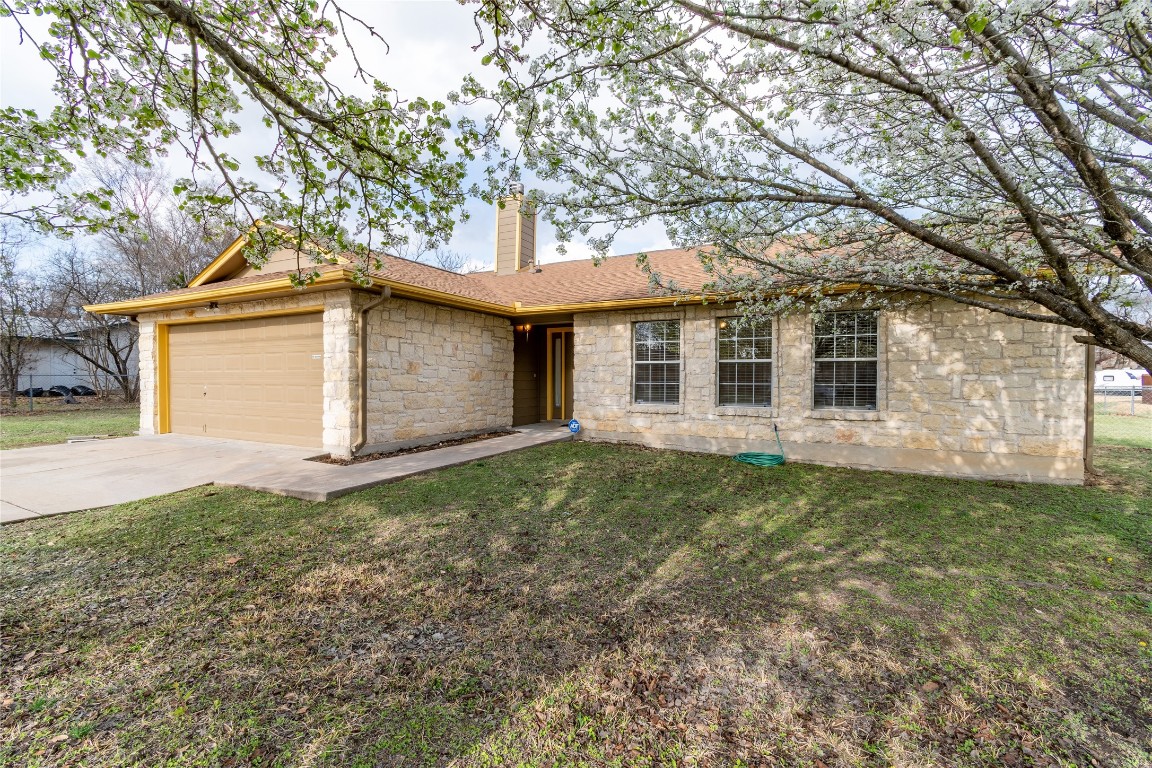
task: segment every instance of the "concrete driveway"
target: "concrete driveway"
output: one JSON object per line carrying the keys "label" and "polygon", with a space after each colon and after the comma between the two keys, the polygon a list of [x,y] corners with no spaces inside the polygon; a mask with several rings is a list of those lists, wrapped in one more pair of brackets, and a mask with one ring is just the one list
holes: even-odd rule
{"label": "concrete driveway", "polygon": [[352,492],[417,474],[573,438],[565,425],[546,423],[517,428],[509,435],[344,466],[302,460],[323,453],[319,450],[243,441],[176,435],[143,436],[0,451],[0,524],[138,500],[207,484],[241,487],[313,501],[326,501]]}
{"label": "concrete driveway", "polygon": [[122,503],[165,494],[209,483],[242,484],[243,479],[264,473],[273,467],[285,469],[308,457],[318,455],[322,450],[250,442],[165,434],[0,451],[0,522],[8,522]]}

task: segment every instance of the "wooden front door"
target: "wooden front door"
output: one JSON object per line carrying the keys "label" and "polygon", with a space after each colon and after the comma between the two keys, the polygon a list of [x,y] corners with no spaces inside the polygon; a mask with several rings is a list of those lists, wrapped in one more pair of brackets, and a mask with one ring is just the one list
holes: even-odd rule
{"label": "wooden front door", "polygon": [[549,328],[547,336],[547,419],[551,419],[570,420],[573,415],[573,328]]}

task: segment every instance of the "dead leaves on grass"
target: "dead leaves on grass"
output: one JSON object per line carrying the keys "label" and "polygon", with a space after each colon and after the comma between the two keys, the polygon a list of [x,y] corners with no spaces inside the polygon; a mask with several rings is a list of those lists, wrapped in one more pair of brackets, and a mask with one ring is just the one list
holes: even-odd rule
{"label": "dead leaves on grass", "polygon": [[[897,595],[858,558],[859,574],[824,557],[802,571],[761,567],[756,580],[740,570],[751,555],[742,537],[700,548],[671,521],[661,537],[647,535],[648,518],[616,519],[577,497],[551,517],[534,508],[512,519],[461,489],[446,499],[427,478],[419,483],[429,500],[409,499],[403,514],[376,513],[372,494],[347,503],[356,526],[324,516],[284,552],[268,540],[215,533],[207,524],[197,572],[171,572],[162,555],[126,559],[111,547],[102,563],[81,552],[40,553],[33,586],[19,597],[36,626],[24,626],[5,660],[30,668],[11,679],[15,697],[0,689],[0,713],[15,754],[32,754],[61,730],[60,709],[32,711],[30,688],[59,701],[113,703],[127,715],[102,737],[138,739],[159,759],[176,741],[190,763],[214,740],[234,746],[255,734],[301,764],[331,746],[337,755],[393,763],[477,764],[485,754],[501,757],[490,762],[638,764],[658,754],[708,767],[734,764],[796,766],[991,764],[1091,763],[1082,741],[1056,741],[1062,713],[1091,716],[1092,707],[1020,678],[970,651],[1001,647],[962,633],[945,644],[934,635],[934,617],[913,613],[917,599]],[[403,745],[373,754],[375,740],[414,732],[434,743],[427,754]],[[83,738],[58,742],[44,761],[64,764]],[[113,748],[87,747],[91,765],[117,765]],[[187,699],[172,699],[172,681],[191,681]],[[1103,734],[1118,719],[1102,717],[1084,728]],[[885,625],[879,615],[909,618],[906,624]],[[442,720],[423,721],[413,712],[435,712]],[[707,513],[712,520],[727,513],[720,503]],[[942,567],[932,583],[953,577]],[[445,724],[426,736],[426,722]]]}

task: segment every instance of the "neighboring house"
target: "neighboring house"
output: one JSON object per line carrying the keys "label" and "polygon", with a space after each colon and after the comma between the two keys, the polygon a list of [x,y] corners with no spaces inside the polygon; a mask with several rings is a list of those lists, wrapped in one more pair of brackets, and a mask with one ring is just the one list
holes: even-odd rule
{"label": "neighboring house", "polygon": [[[114,378],[98,369],[75,352],[75,348],[87,343],[82,329],[58,334],[51,324],[41,318],[33,317],[27,319],[30,326],[27,357],[19,376],[19,390],[29,386],[47,389],[55,385],[69,386],[86,385],[98,391],[120,391],[120,385]],[[127,349],[135,331],[126,319],[114,329],[114,343],[121,349]],[[127,360],[131,370],[138,369],[139,361],[137,351],[133,350]]]}
{"label": "neighboring house", "polygon": [[[259,270],[245,263],[240,238],[184,289],[91,308],[95,312],[134,316],[140,326],[142,433],[174,432],[312,446],[342,456],[428,442],[451,435],[551,420],[580,419],[582,437],[698,451],[776,450],[771,425],[778,424],[789,459],[838,465],[961,476],[1075,483],[1084,477],[1088,358],[1069,328],[1014,319],[945,300],[933,300],[914,307],[824,315],[791,314],[753,328],[736,324],[737,306],[654,294],[632,256],[534,266],[535,215],[513,198],[498,214],[496,272],[463,275],[388,256],[365,291],[343,264],[321,266],[318,280],[299,291],[288,276],[299,266],[294,252],[278,252]],[[707,282],[693,249],[650,253],[655,268],[691,293]]]}

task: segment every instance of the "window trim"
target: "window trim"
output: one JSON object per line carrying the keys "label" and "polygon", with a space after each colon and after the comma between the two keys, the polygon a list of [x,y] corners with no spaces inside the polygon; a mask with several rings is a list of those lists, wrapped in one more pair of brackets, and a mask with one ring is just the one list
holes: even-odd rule
{"label": "window trim", "polygon": [[[808,324],[811,335],[811,347],[809,355],[809,362],[811,366],[809,381],[811,388],[808,399],[809,409],[809,416],[820,418],[822,414],[840,414],[831,418],[853,418],[847,414],[877,414],[883,410],[884,394],[883,382],[887,367],[883,365],[883,341],[884,331],[883,314],[878,310],[859,308],[822,313],[826,317],[834,315],[857,314],[871,314],[875,317],[876,337],[876,351],[874,357],[818,358],[816,350],[818,336],[816,330],[817,319],[814,315]],[[817,364],[821,362],[873,362],[876,368],[875,401],[872,406],[816,405],[816,380]],[[852,338],[858,338],[859,334],[854,333]]]}
{"label": "window trim", "polygon": [[[721,323],[746,319],[739,316],[721,316],[713,318],[715,362],[715,389],[714,406],[719,409],[753,409],[760,412],[774,410],[776,403],[776,351],[777,331],[773,318],[769,317],[758,322],[767,325],[769,343],[768,348],[769,358],[721,358]],[[720,371],[722,363],[769,363],[768,389],[769,401],[765,404],[731,403],[721,402],[721,388]]]}
{"label": "window trim", "polygon": [[[630,322],[631,339],[630,343],[631,349],[629,408],[634,409],[658,409],[663,411],[681,409],[683,405],[685,396],[683,379],[685,370],[684,345],[685,323],[682,317],[652,317],[654,318],[634,319]],[[648,323],[675,323],[678,331],[677,337],[678,353],[676,360],[642,361],[637,359],[637,325]],[[675,364],[677,369],[677,399],[673,401],[641,401],[637,399],[637,371],[639,365],[668,365]]]}

